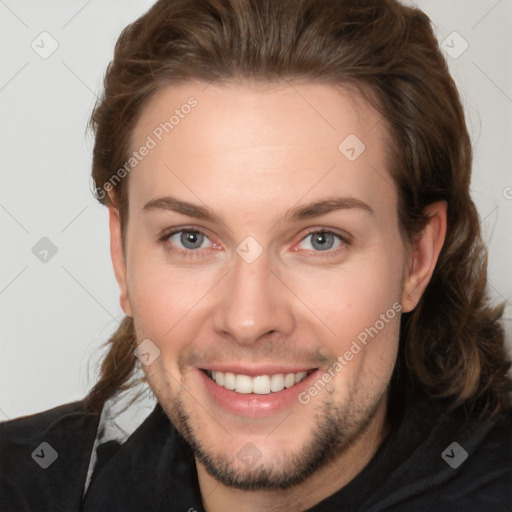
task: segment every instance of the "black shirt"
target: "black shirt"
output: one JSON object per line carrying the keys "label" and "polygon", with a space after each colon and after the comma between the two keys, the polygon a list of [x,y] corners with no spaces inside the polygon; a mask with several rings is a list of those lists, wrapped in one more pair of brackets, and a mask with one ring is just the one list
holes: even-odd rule
{"label": "black shirt", "polygon": [[[100,415],[85,415],[82,402],[73,402],[42,413],[0,423],[0,511],[31,511],[100,512],[203,511],[194,459],[187,446],[158,404],[150,415],[122,445],[112,442],[99,447],[97,464],[86,495],[82,497],[90,457]],[[342,489],[313,507],[309,512],[380,511],[408,512],[447,511],[463,512],[512,511],[512,411],[484,421],[468,420],[462,408],[447,412],[430,402],[420,401],[409,406],[403,415],[396,419],[391,432],[366,467]],[[41,461],[52,455],[42,442],[48,443],[59,456],[45,470],[40,466]]]}

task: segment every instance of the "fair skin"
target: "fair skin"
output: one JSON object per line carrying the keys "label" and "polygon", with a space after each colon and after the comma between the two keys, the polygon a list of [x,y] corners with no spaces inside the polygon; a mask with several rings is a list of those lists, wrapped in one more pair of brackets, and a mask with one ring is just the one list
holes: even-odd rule
{"label": "fair skin", "polygon": [[[125,254],[122,248],[118,209],[110,207],[111,253],[123,311],[133,317],[138,341],[148,338],[160,349],[160,356],[144,369],[153,392],[177,429],[195,448],[198,477],[205,510],[211,512],[224,511],[305,510],[340,489],[366,466],[387,434],[387,389],[397,356],[400,313],[389,315],[376,335],[306,404],[299,400],[351,346],[356,337],[399,303],[404,313],[414,309],[432,275],[446,232],[446,203],[429,205],[430,222],[411,247],[399,235],[396,191],[387,167],[385,122],[359,95],[330,85],[306,83],[264,88],[238,84],[222,85],[190,82],[161,89],[144,108],[132,135],[132,149],[139,148],[161,122],[193,96],[199,103],[129,174],[129,217]],[[259,382],[278,374],[299,373],[298,383],[276,392],[242,392],[247,380],[241,378],[233,391],[211,380],[210,371],[258,377]],[[208,220],[169,209],[144,207],[150,201],[170,196],[207,209],[217,217]],[[352,199],[344,207],[301,219],[284,215],[287,211],[314,202],[341,197]],[[367,148],[354,162],[346,158],[337,147],[350,134],[356,134]],[[250,235],[258,244],[240,246],[259,257],[250,262],[235,249]],[[329,232],[323,235],[310,235],[311,230]],[[160,242],[173,229],[181,231]]]}

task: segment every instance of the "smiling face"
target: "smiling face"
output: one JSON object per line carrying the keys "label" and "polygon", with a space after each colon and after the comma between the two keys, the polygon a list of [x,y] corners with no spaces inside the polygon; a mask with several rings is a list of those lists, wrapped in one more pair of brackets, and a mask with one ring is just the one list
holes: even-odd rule
{"label": "smiling face", "polygon": [[[301,482],[324,463],[335,462],[354,449],[364,453],[365,434],[377,438],[384,424],[388,386],[397,355],[401,303],[405,312],[413,308],[423,287],[409,277],[410,258],[399,233],[396,190],[387,168],[385,128],[377,112],[353,92],[322,84],[258,88],[247,85],[208,85],[192,82],[161,89],[144,109],[132,136],[132,150],[147,143],[149,135],[157,143],[129,175],[129,209],[125,261],[122,256],[117,210],[111,208],[112,254],[124,312],[133,317],[138,340],[148,339],[160,349],[160,355],[144,369],[153,392],[176,427],[195,448],[198,465],[226,485],[269,488]],[[194,108],[180,110],[180,120],[158,140],[155,129],[192,97],[198,101]]]}

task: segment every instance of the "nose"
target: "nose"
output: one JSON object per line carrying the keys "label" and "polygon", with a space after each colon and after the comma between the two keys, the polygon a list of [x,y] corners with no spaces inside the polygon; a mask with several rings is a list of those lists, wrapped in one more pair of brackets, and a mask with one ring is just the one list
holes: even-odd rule
{"label": "nose", "polygon": [[219,302],[214,317],[214,330],[223,335],[230,335],[234,341],[241,345],[250,346],[266,335],[274,331],[282,335],[291,335],[295,325],[291,299],[292,295],[287,287],[271,268],[265,251],[254,261],[249,263],[237,255],[235,257],[234,269],[226,276],[219,291]]}

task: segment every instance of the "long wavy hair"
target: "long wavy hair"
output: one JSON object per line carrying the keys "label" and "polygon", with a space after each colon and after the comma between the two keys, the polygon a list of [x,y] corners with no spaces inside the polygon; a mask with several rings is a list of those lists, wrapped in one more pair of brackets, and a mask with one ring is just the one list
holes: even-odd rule
{"label": "long wavy hair", "polygon": [[[92,170],[96,198],[103,204],[119,207],[124,247],[128,217],[127,176],[114,185],[114,205],[106,191],[115,173],[130,159],[130,134],[149,99],[162,87],[191,80],[223,83],[236,81],[278,83],[294,80],[326,83],[357,88],[380,113],[392,142],[389,154],[393,178],[399,192],[398,215],[402,239],[411,241],[426,225],[425,207],[436,200],[448,201],[448,224],[446,238],[431,280],[415,310],[402,315],[399,355],[392,382],[396,394],[414,388],[453,407],[462,405],[477,416],[490,416],[510,408],[511,381],[508,372],[510,366],[501,321],[504,305],[493,307],[487,293],[487,251],[482,239],[478,214],[469,192],[472,161],[472,150],[460,98],[427,16],[420,10],[404,6],[395,0],[173,0],[161,0],[121,32],[104,79],[104,91],[91,116],[90,125],[95,135]],[[88,411],[99,412],[105,400],[134,384],[136,338],[132,318],[126,316],[107,343],[108,351],[101,365],[100,377],[84,401]]]}

